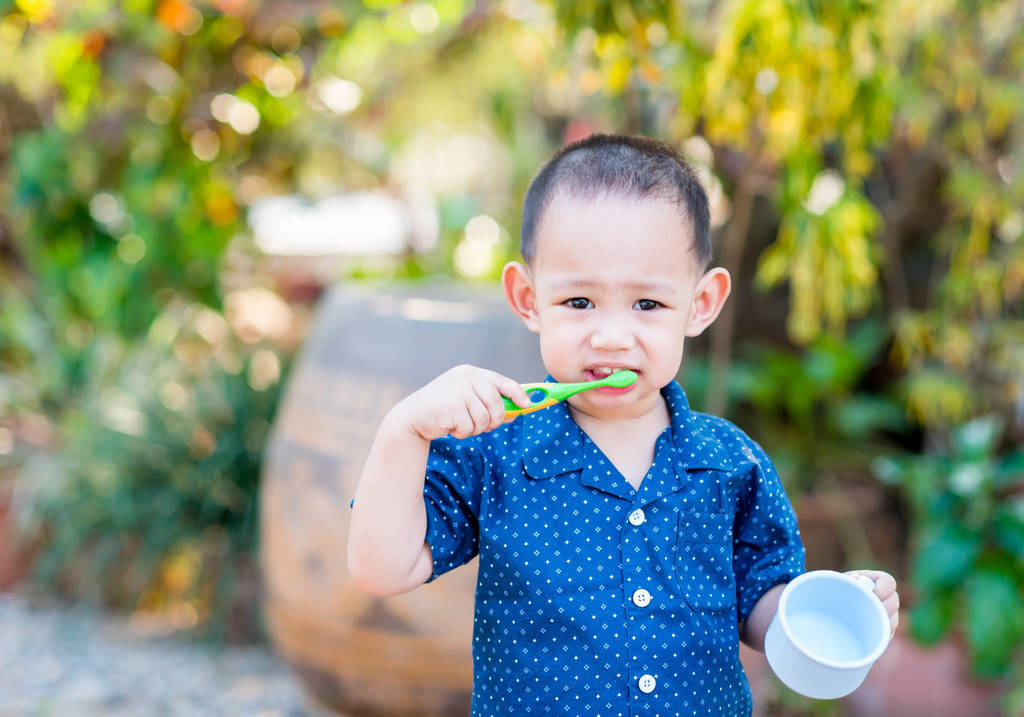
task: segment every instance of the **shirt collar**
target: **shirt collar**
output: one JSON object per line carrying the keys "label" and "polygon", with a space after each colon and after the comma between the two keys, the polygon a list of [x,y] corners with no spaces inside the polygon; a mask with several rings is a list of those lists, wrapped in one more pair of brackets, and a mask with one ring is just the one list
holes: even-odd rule
{"label": "shirt collar", "polygon": [[708,416],[691,410],[685,392],[677,381],[673,381],[661,390],[669,410],[673,444],[676,454],[677,465],[683,469],[706,469],[728,471],[734,470],[735,466],[730,453],[709,427],[707,423]]}
{"label": "shirt collar", "polygon": [[563,401],[542,410],[526,414],[519,418],[524,468],[528,477],[536,479],[548,479],[567,472],[578,470],[583,467],[583,432],[571,417],[567,403]]}
{"label": "shirt collar", "polygon": [[[547,479],[565,473],[582,469],[584,465],[583,451],[584,441],[583,432],[571,417],[567,403],[563,401],[548,408],[521,416],[518,420],[522,423],[520,431],[524,469],[529,477],[535,479]],[[685,393],[677,381],[673,381],[661,390],[670,414],[670,432],[677,470],[710,469],[731,471],[735,465],[720,441],[703,427],[703,422],[698,420],[702,415],[691,410]]]}

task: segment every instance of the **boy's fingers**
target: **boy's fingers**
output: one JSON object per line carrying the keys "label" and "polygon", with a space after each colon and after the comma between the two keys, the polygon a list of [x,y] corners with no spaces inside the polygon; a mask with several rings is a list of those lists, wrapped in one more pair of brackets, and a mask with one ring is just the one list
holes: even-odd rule
{"label": "boy's fingers", "polygon": [[519,383],[510,378],[498,374],[494,374],[495,384],[500,394],[512,400],[515,404],[521,408],[525,408],[531,405],[532,401],[526,392]]}
{"label": "boy's fingers", "polygon": [[463,403],[455,400],[452,405],[448,406],[446,410],[447,419],[452,427],[449,433],[452,437],[461,439],[473,435],[476,421],[473,416],[471,402],[467,401]]}
{"label": "boy's fingers", "polygon": [[436,429],[432,431],[428,437],[438,437],[446,435],[455,435],[458,425],[454,419],[449,419],[448,421],[440,420],[433,422]]}
{"label": "boy's fingers", "polygon": [[491,420],[491,413],[485,401],[478,394],[467,402],[467,409],[472,422],[472,432],[474,435],[485,431],[489,428]]}
{"label": "boy's fingers", "polygon": [[900,602],[895,577],[883,571],[865,570],[848,571],[848,574],[861,574],[871,579],[875,582],[874,592],[882,602],[889,616],[891,628],[890,636],[894,635],[899,623],[899,612]]}
{"label": "boy's fingers", "polygon": [[883,604],[890,616],[898,613],[900,603],[899,602],[899,597],[897,593],[893,592],[886,598],[882,600]]}
{"label": "boy's fingers", "polygon": [[504,410],[504,404],[500,394],[495,386],[489,384],[479,387],[474,387],[480,400],[486,408],[488,412],[488,422],[484,430],[491,430],[501,425],[505,421]]}
{"label": "boy's fingers", "polygon": [[897,584],[895,578],[890,574],[883,572],[879,572],[876,576],[872,576],[876,583],[875,592],[884,599],[896,594]]}
{"label": "boy's fingers", "polygon": [[888,597],[896,592],[897,583],[893,576],[883,571],[869,570],[851,570],[847,574],[858,574],[863,575],[869,578],[875,583],[874,590],[875,594],[884,601]]}
{"label": "boy's fingers", "polygon": [[503,424],[505,421],[505,412],[504,405],[499,398],[497,404],[489,404],[490,412],[490,421],[488,429],[492,430]]}
{"label": "boy's fingers", "polygon": [[473,415],[471,406],[467,404],[457,411],[455,422],[455,430],[450,434],[456,438],[465,438],[473,435],[478,432],[476,429],[476,420]]}

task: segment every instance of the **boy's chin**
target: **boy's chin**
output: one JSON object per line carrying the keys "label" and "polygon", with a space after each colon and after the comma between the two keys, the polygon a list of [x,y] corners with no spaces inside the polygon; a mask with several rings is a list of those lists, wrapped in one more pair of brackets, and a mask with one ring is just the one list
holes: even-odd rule
{"label": "boy's chin", "polygon": [[635,390],[631,394],[630,390],[615,389],[616,393],[599,393],[603,389],[593,389],[578,395],[569,400],[571,408],[596,418],[621,419],[635,417],[646,412],[645,402]]}

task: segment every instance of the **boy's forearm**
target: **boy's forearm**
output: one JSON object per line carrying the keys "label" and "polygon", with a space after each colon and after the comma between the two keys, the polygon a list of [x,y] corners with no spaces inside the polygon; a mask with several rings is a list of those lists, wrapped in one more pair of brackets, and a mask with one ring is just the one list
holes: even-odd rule
{"label": "boy's forearm", "polygon": [[425,546],[426,516],[423,498],[423,487],[430,442],[418,437],[393,410],[382,422],[368,456],[356,490],[352,512],[348,546],[348,568],[355,582],[363,589],[374,594],[387,595],[405,592],[422,583],[430,576],[429,549]]}
{"label": "boy's forearm", "polygon": [[771,588],[760,598],[751,611],[747,619],[740,627],[740,637],[743,642],[753,649],[763,652],[766,632],[777,610],[779,599],[786,584],[780,584]]}

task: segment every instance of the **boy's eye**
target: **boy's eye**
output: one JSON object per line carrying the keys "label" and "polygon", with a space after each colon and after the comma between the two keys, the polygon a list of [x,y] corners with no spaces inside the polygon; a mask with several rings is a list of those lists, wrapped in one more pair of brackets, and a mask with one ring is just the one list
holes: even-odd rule
{"label": "boy's eye", "polygon": [[654,300],[646,299],[641,299],[636,302],[635,307],[643,311],[648,311],[657,308],[662,304]]}
{"label": "boy's eye", "polygon": [[585,309],[590,308],[592,304],[589,299],[582,297],[575,297],[569,299],[563,303],[574,309]]}

